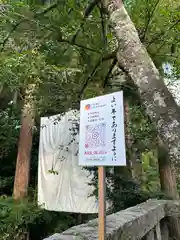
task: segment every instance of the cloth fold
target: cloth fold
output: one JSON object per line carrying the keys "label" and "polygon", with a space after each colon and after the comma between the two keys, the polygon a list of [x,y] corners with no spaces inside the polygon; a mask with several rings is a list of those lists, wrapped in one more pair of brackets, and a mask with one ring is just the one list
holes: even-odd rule
{"label": "cloth fold", "polygon": [[78,165],[78,148],[79,136],[76,127],[79,123],[79,111],[72,110],[62,115],[57,115],[49,117],[41,117],[41,124],[39,148],[38,184],[38,204],[43,208],[47,210],[64,212],[85,213],[98,213],[98,203],[95,196],[91,196],[94,190],[94,187],[89,185],[93,176],[89,171],[79,166]]}

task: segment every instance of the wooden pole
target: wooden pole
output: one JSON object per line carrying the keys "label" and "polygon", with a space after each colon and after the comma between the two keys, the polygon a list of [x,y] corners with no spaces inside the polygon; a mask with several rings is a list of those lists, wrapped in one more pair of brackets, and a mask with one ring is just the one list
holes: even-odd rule
{"label": "wooden pole", "polygon": [[105,240],[106,238],[106,191],[105,174],[105,167],[98,167],[98,209],[98,214],[99,230],[98,232],[99,238],[97,239],[101,240]]}

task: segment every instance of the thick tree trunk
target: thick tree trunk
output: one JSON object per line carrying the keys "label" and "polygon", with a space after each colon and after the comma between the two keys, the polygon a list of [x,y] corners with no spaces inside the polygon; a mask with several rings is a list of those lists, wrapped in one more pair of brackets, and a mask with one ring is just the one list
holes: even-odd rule
{"label": "thick tree trunk", "polygon": [[34,124],[34,114],[35,116],[34,107],[34,101],[33,97],[35,89],[35,85],[31,84],[33,85],[29,85],[26,91],[25,95],[24,106],[22,111],[21,122],[20,136],[19,141],[17,158],[14,185],[14,192],[13,190],[14,199],[22,199],[26,197],[27,196],[29,180],[30,162],[30,156],[32,145],[32,132]]}
{"label": "thick tree trunk", "polygon": [[[104,5],[108,13],[111,26],[113,31],[116,36],[119,46],[117,54],[118,62],[119,64],[131,78],[133,82],[138,89],[140,98],[145,106],[147,113],[156,127],[165,147],[168,151],[168,156],[177,163],[180,159],[180,109],[175,102],[175,101],[160,76],[152,60],[149,56],[145,48],[140,41],[137,31],[128,14],[123,4],[122,0],[104,0]],[[171,218],[171,229],[173,229],[172,233],[175,235],[176,239],[180,239],[179,222],[177,218]],[[169,195],[173,196],[173,198],[177,198],[175,180],[171,174],[171,180],[167,189]],[[161,171],[161,178],[167,177],[167,171],[171,172],[170,165],[164,169],[166,169],[166,174],[162,175]]]}
{"label": "thick tree trunk", "polygon": [[137,31],[128,14],[121,0],[104,0],[105,7],[109,15],[109,20],[115,35],[116,35],[119,46],[117,56],[119,65],[126,71],[131,78],[135,85],[138,89],[140,97],[146,109],[147,114],[148,114],[152,121],[156,126],[159,134],[165,145],[168,150],[170,158],[177,162],[180,160],[180,109],[161,78],[158,71],[155,66],[152,60],[149,56],[145,48],[140,41]]}
{"label": "thick tree trunk", "polygon": [[169,150],[168,155],[178,162],[180,155],[180,151],[177,150],[180,149],[180,110],[166,86],[163,81],[160,77],[158,71],[154,65],[146,50],[141,43],[137,32],[134,25],[131,20],[121,0],[104,0],[105,6],[109,14],[110,23],[118,41],[119,47],[117,55],[119,64],[125,71],[130,77],[134,84],[139,90],[139,95],[142,101],[145,106],[147,112],[152,121],[156,126],[160,136],[166,149]]}

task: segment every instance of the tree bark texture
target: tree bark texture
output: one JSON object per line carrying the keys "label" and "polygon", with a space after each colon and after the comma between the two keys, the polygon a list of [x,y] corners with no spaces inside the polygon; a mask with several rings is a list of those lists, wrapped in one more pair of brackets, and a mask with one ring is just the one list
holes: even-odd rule
{"label": "tree bark texture", "polygon": [[179,199],[179,195],[177,189],[175,171],[172,169],[174,168],[169,158],[166,150],[163,145],[162,141],[159,138],[158,143],[158,159],[159,169],[159,173],[161,188],[162,192],[166,193],[165,194],[173,199]]}
{"label": "tree bark texture", "polygon": [[[167,151],[164,146],[161,140],[161,139],[158,138],[158,156],[159,172],[161,188],[162,192],[163,192],[169,197],[172,199],[176,199],[179,200],[179,194],[177,190],[176,178],[175,173],[174,167],[170,160],[168,156]],[[179,219],[175,217],[169,217],[168,219],[170,231],[170,233],[172,237],[172,239],[180,239],[180,230],[179,232],[180,223]]]}
{"label": "tree bark texture", "polygon": [[26,197],[27,196],[29,180],[30,164],[30,156],[32,145],[32,132],[34,124],[34,114],[35,116],[34,107],[34,103],[33,94],[35,90],[35,85],[33,84],[28,86],[26,90],[24,104],[22,112],[21,121],[21,125],[19,142],[16,166],[13,196],[14,194],[14,199],[22,199]]}
{"label": "tree bark texture", "polygon": [[140,98],[146,109],[147,113],[157,128],[157,130],[165,146],[168,151],[170,158],[174,160],[177,164],[180,159],[180,110],[171,94],[168,90],[164,82],[159,73],[152,60],[149,56],[145,48],[140,41],[137,31],[128,14],[121,0],[104,0],[104,4],[107,11],[109,15],[109,20],[113,31],[116,36],[118,43],[118,49],[117,56],[119,65],[126,71],[135,85],[138,89],[139,94]]}
{"label": "tree bark texture", "polygon": [[[118,63],[128,74],[138,90],[140,98],[145,107],[147,113],[156,127],[159,135],[168,151],[169,158],[177,163],[180,159],[180,110],[171,94],[168,90],[165,84],[153,62],[139,38],[137,31],[128,14],[123,4],[122,0],[102,0],[109,16],[110,24],[118,42],[118,50],[117,55]],[[176,218],[171,219],[171,231],[176,238],[174,239],[180,239],[179,220]],[[173,191],[172,189],[168,189],[168,191]],[[173,183],[173,175],[171,179]]]}
{"label": "tree bark texture", "polygon": [[[168,196],[173,199],[179,199],[179,195],[177,190],[176,181],[175,171],[173,171],[173,166],[164,147],[162,143],[159,138],[158,149],[158,156],[159,172],[161,188],[162,192],[163,192]],[[180,239],[180,230],[179,232],[180,223],[179,219],[175,217],[169,217],[168,220],[170,232],[172,239]]]}

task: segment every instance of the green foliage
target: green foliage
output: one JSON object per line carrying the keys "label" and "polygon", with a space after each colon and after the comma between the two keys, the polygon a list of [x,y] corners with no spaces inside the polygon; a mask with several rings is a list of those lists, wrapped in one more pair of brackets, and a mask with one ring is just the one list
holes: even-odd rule
{"label": "green foliage", "polygon": [[180,20],[180,13],[178,5],[176,0],[169,1],[167,0],[163,1],[157,0],[150,0],[152,1],[144,0],[131,1],[133,2],[130,12],[132,18],[138,30],[141,40],[145,45],[149,53],[153,59],[157,67],[161,69],[163,62],[168,62],[172,64],[179,73],[179,58],[180,44],[179,40]]}
{"label": "green foliage", "polygon": [[128,115],[129,115],[128,127],[128,131],[130,135],[130,139],[132,144],[132,148],[135,148],[142,152],[147,152],[145,151],[150,150],[156,147],[156,143],[154,141],[156,138],[156,133],[155,128],[148,117],[145,113],[145,111],[142,105],[140,104],[133,104],[131,99],[131,101],[129,103],[129,111]]}
{"label": "green foliage", "polygon": [[[112,205],[109,210],[109,213],[116,212],[124,209],[141,203],[151,198],[162,199],[170,199],[165,194],[161,192],[159,184],[158,174],[156,170],[155,170],[157,166],[153,168],[153,170],[146,166],[143,171],[143,177],[140,183],[136,181],[136,180],[132,178],[130,174],[125,167],[106,167],[106,200],[112,203]],[[87,167],[88,170],[94,173],[94,178],[91,184],[95,187],[94,195],[98,198],[98,175],[96,167]],[[153,174],[153,178],[151,178],[151,174]]]}
{"label": "green foliage", "polygon": [[3,194],[7,193],[10,194],[12,193],[12,189],[14,180],[14,176],[6,177],[1,176],[0,179],[0,195]]}
{"label": "green foliage", "polygon": [[111,191],[108,197],[108,198],[113,204],[111,210],[113,212],[115,212],[131,207],[153,198],[158,199],[169,199],[160,190],[152,189],[148,191],[143,190],[141,185],[135,181],[131,179],[125,179],[124,176],[113,176],[113,178],[117,181],[117,185],[115,186],[115,190]]}
{"label": "green foliage", "polygon": [[47,235],[55,230],[59,232],[63,231],[74,223],[74,219],[68,214],[62,213],[61,214],[57,213],[49,212],[39,208],[38,206],[30,201],[26,200],[19,202],[14,201],[12,198],[1,196],[0,201],[0,238],[3,240],[11,240],[9,239],[18,240],[23,240],[25,235],[29,232],[32,239],[41,239]]}
{"label": "green foliage", "polygon": [[[12,195],[13,180],[15,168],[20,121],[20,112],[24,98],[25,91],[29,84],[35,83],[37,87],[35,91],[34,105],[36,109],[36,124],[37,130],[34,134],[31,162],[30,187],[29,195],[33,200],[37,182],[38,149],[39,139],[39,116],[55,114],[67,111],[70,108],[79,108],[79,100],[103,94],[104,88],[109,84],[110,70],[114,57],[111,53],[116,49],[116,42],[107,23],[107,19],[98,5],[87,15],[87,5],[90,1],[73,0],[61,1],[35,1],[5,0],[0,3],[7,6],[0,9],[0,90],[2,86],[4,91],[0,92],[0,147],[0,159],[1,163],[0,176],[0,194]],[[160,192],[157,165],[156,146],[154,126],[150,122],[137,98],[136,90],[129,85],[124,87],[125,98],[129,100],[130,110],[130,120],[128,124],[128,129],[131,136],[131,145],[128,149],[127,156],[135,155],[135,160],[140,157],[142,169],[141,175],[138,182],[131,178],[127,170],[115,168],[113,174],[111,169],[107,168],[107,181],[112,182],[112,188],[107,188],[107,198],[113,202],[112,211],[117,211],[144,201],[150,197],[164,197]],[[176,0],[170,1],[126,0],[125,4],[138,30],[141,40],[157,66],[161,71],[162,63],[169,62],[173,64],[177,78],[179,71],[179,17],[179,13]],[[55,213],[41,210],[31,201],[15,203],[11,198],[1,198],[0,203],[0,236],[2,240],[13,239],[20,239],[28,229],[32,235],[32,239],[40,239],[54,231],[60,231],[71,225],[75,224],[75,220],[69,214]],[[94,184],[96,188],[95,194],[97,195],[97,171],[92,169],[95,173]],[[14,100],[14,93],[17,93],[17,101],[10,105],[10,101]]]}
{"label": "green foliage", "polygon": [[149,196],[148,197],[148,193],[143,192],[140,185],[136,182],[134,181],[130,178],[125,176],[125,174],[123,174],[123,170],[121,170],[116,173],[114,173],[112,177],[114,183],[113,190],[109,191],[109,200],[112,201],[113,205],[112,206],[112,212],[120,211],[121,210],[135,205],[147,200]]}
{"label": "green foliage", "polygon": [[142,165],[142,169],[141,184],[141,188],[146,192],[153,192],[151,191],[157,192],[159,191],[160,193],[160,186],[158,169],[157,156],[152,152],[146,152],[142,154],[142,161],[141,159]]}
{"label": "green foliage", "polygon": [[8,239],[23,239],[24,234],[28,231],[28,229],[29,225],[33,223],[38,216],[40,216],[41,212],[36,206],[31,203],[27,202],[23,202],[17,203],[12,200],[13,199],[6,198],[8,199],[1,198],[0,203],[0,222],[1,220],[0,227],[0,233],[1,239],[5,240]]}
{"label": "green foliage", "polygon": [[[33,81],[39,81],[41,85],[38,91],[38,97],[36,107],[41,113],[56,113],[58,107],[58,112],[62,112],[72,107],[77,106],[82,93],[83,85],[89,88],[96,90],[96,83],[102,84],[106,77],[111,64],[111,58],[107,61],[98,61],[117,47],[109,27],[103,27],[108,24],[106,18],[97,6],[94,9],[87,18],[86,2],[73,0],[67,1],[61,1],[53,2],[51,7],[51,1],[44,4],[40,1],[5,1],[9,6],[2,12],[0,28],[1,32],[0,41],[2,48],[0,66],[0,70],[1,82],[8,84],[11,91],[20,87],[26,87],[26,84]],[[172,25],[179,17],[174,0],[170,6],[166,1],[163,4],[155,0],[151,1],[143,0],[130,1],[126,0],[125,3],[140,34],[140,36],[157,65],[161,69],[163,61],[168,61],[177,66],[178,56],[178,41],[176,38],[178,31],[178,24]],[[170,53],[172,42],[177,45],[175,53]],[[82,97],[88,97],[93,95],[88,93]],[[100,89],[96,94],[102,94]],[[157,49],[162,45],[161,50]],[[169,27],[172,31],[168,31]]]}
{"label": "green foliage", "polygon": [[12,104],[8,104],[10,105],[5,109],[0,112],[0,160],[5,157],[6,157],[12,148],[12,145],[15,145],[17,142],[17,138],[19,134],[20,122],[18,114],[18,110],[14,109]]}

